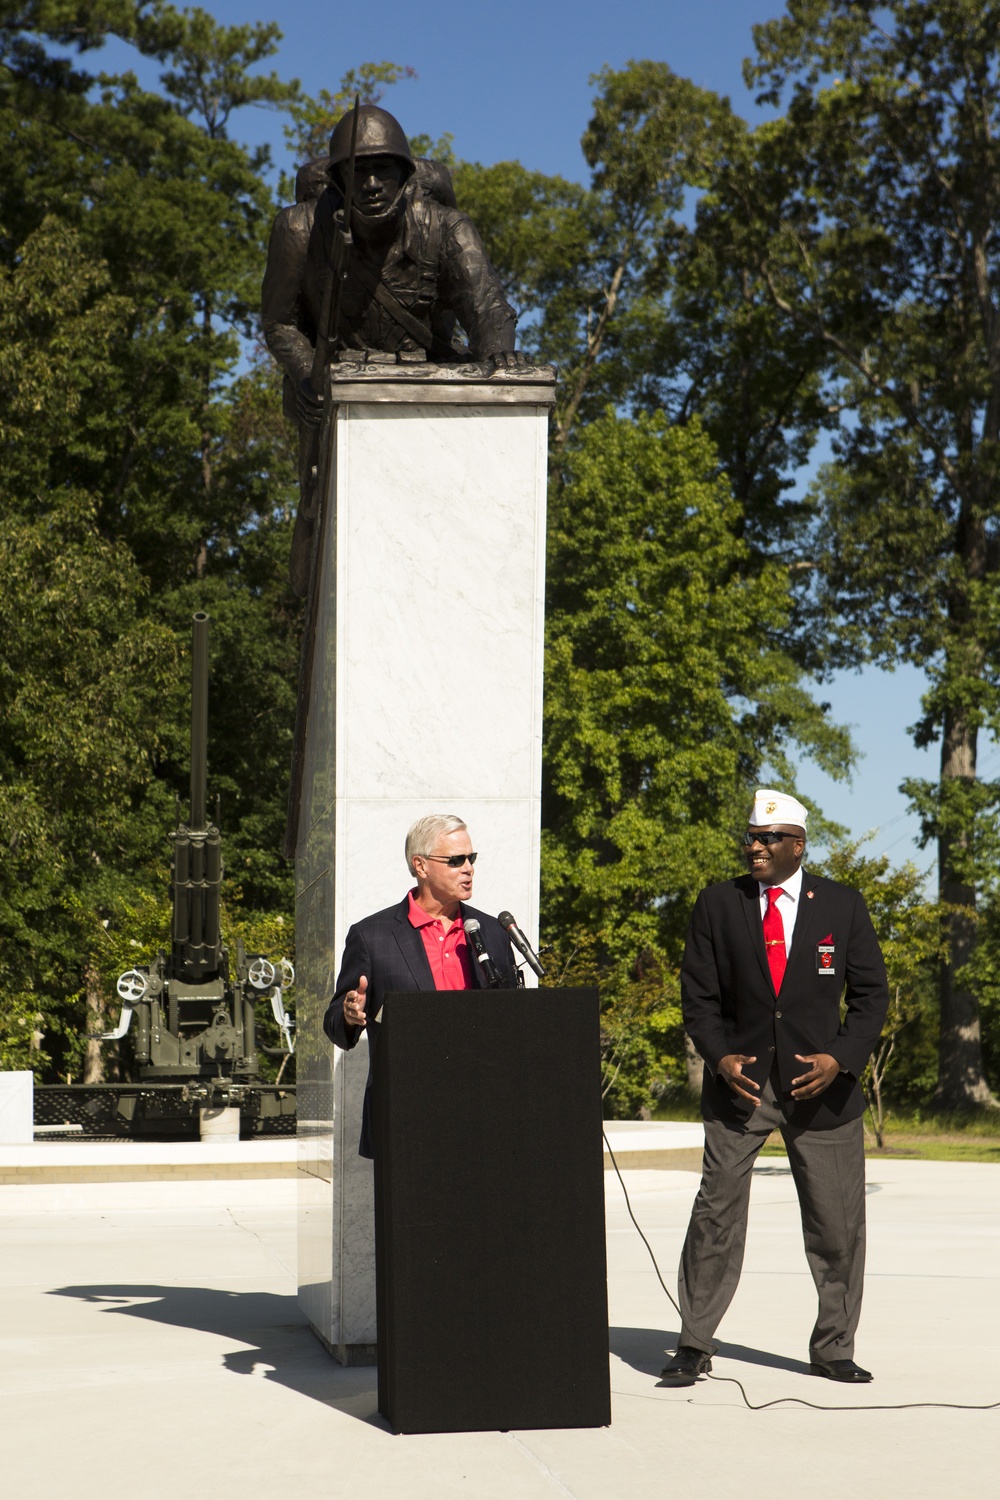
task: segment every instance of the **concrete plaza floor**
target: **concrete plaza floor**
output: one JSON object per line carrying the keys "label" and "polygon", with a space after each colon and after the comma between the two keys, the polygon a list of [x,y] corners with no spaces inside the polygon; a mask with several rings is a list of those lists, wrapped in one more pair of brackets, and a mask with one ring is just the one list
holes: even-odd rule
{"label": "concrete plaza floor", "polygon": [[[608,1429],[395,1436],[376,1414],[375,1370],[337,1367],[306,1328],[295,1301],[294,1180],[78,1184],[66,1198],[45,1187],[5,1188],[0,1196],[0,1417],[4,1436],[4,1492],[21,1500],[89,1500],[133,1492],[147,1500],[231,1494],[250,1500],[286,1494],[298,1500],[482,1497],[486,1500],[599,1500],[679,1493],[761,1500],[785,1491],[816,1500],[851,1492],[912,1499],[996,1492],[1000,1410],[878,1409],[913,1402],[1000,1403],[1000,1166],[887,1161],[869,1163],[869,1272],[858,1354],[877,1379],[858,1391],[811,1378],[804,1362],[815,1299],[802,1252],[794,1192],[784,1159],[771,1157],[756,1170],[745,1276],[724,1326],[714,1374],[740,1379],[754,1404],[789,1396],[837,1409],[824,1412],[791,1403],[751,1412],[735,1384],[709,1379],[684,1392],[657,1388],[658,1373],[678,1325],[628,1215],[617,1178],[607,1172],[613,1423]],[[671,1287],[697,1177],[689,1171],[634,1170],[624,1173],[635,1211]]]}

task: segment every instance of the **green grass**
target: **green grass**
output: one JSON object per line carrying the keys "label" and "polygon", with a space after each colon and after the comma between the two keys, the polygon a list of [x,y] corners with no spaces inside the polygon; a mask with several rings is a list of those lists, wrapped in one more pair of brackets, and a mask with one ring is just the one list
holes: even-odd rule
{"label": "green grass", "polygon": [[872,1157],[903,1158],[926,1160],[967,1161],[1000,1163],[1000,1112],[976,1111],[967,1115],[937,1114],[921,1111],[890,1110],[884,1128],[884,1145],[881,1150],[876,1146],[869,1115],[865,1117],[867,1154]]}
{"label": "green grass", "polygon": [[668,1099],[658,1100],[653,1111],[654,1121],[691,1122],[701,1123],[701,1113],[697,1098],[686,1094],[671,1095]]}
{"label": "green grass", "polygon": [[[869,1114],[864,1115],[866,1155],[873,1159],[898,1159],[960,1161],[1000,1164],[1000,1111],[977,1111],[967,1115],[939,1114],[918,1110],[893,1108],[888,1113],[884,1131],[885,1146],[880,1150],[876,1145]],[[699,1121],[700,1114],[696,1104],[677,1099],[658,1104],[654,1117],[659,1120]],[[785,1155],[785,1148],[779,1135],[774,1134],[761,1153],[767,1156]]]}

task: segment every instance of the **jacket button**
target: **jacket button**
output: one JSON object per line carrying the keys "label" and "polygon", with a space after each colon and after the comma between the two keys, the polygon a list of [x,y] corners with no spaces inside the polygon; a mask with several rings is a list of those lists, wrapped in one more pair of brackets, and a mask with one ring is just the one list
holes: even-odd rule
{"label": "jacket button", "polygon": [[775,1050],[773,1045],[768,1046],[768,1050],[772,1052]]}
{"label": "jacket button", "polygon": [[781,1019],[782,1015],[781,1011],[776,1011],[775,1014],[775,1018],[777,1019]]}

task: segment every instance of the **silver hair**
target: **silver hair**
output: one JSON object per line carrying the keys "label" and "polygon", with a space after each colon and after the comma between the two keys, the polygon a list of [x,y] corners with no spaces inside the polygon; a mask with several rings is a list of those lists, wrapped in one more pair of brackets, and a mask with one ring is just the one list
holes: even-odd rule
{"label": "silver hair", "polygon": [[405,844],[405,856],[410,874],[416,877],[413,861],[414,856],[425,856],[429,854],[440,836],[457,832],[467,827],[464,820],[455,815],[431,814],[423,817],[414,822],[407,834]]}

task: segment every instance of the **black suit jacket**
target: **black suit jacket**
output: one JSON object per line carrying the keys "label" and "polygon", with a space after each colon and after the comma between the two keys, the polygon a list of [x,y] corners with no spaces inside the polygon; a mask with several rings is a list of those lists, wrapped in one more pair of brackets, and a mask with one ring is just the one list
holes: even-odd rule
{"label": "black suit jacket", "polygon": [[[804,873],[791,949],[779,996],[774,992],[764,944],[758,882],[749,875],[704,889],[698,897],[690,923],[681,971],[682,1008],[686,1028],[706,1064],[701,1105],[705,1118],[736,1123],[752,1112],[717,1074],[721,1057],[733,1053],[756,1056],[743,1070],[762,1087],[776,1062],[783,1095],[788,1099],[793,1079],[806,1071],[794,1054],[830,1053],[844,1070],[817,1099],[793,1103],[792,1124],[802,1128],[828,1129],[862,1114],[865,1102],[858,1079],[877,1042],[889,1002],[884,963],[864,900],[854,889]],[[847,1009],[841,1018],[841,997]]]}
{"label": "black suit jacket", "polygon": [[[371,1086],[373,1057],[380,1030],[376,1019],[386,995],[395,992],[431,991],[435,988],[422,937],[408,920],[408,901],[405,897],[402,902],[359,921],[349,929],[335,991],[324,1017],[324,1029],[330,1040],[343,1049],[353,1049],[361,1035],[360,1028],[348,1025],[344,1019],[344,1002],[348,991],[355,990],[362,974],[367,977],[366,1028],[369,1040],[370,1066],[364,1101],[359,1155],[373,1157]],[[508,937],[495,918],[463,903],[460,909],[461,919],[478,919],[484,944],[507,988],[516,987],[515,961]],[[479,963],[472,959],[474,987],[486,988]]]}

